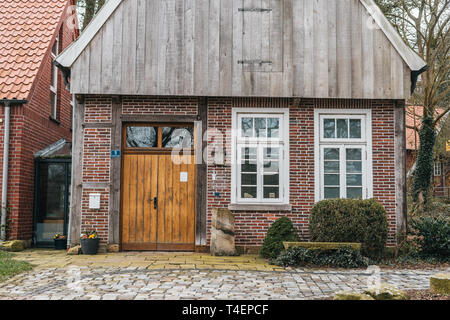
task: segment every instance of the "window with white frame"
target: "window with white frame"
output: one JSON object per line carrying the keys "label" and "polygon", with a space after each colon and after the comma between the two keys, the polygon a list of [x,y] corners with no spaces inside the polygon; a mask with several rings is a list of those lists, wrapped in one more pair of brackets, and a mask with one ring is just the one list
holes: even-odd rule
{"label": "window with white frame", "polygon": [[435,162],[434,165],[434,176],[441,176],[442,174],[442,167],[441,162]]}
{"label": "window with white frame", "polygon": [[288,109],[233,108],[233,130],[232,153],[233,157],[232,168],[232,203],[237,204],[285,204],[289,203],[288,187],[289,183],[288,178],[289,166],[288,162],[289,144],[289,114]]}
{"label": "window with white frame", "polygon": [[54,119],[58,119],[57,118],[58,109],[57,111],[58,104],[57,100],[58,80],[58,68],[53,63],[58,55],[59,53],[59,36],[57,36],[52,47],[51,54],[52,60],[51,73],[50,96],[50,102],[51,110],[50,117]]}
{"label": "window with white frame", "polygon": [[315,113],[315,151],[316,157],[315,161],[316,201],[337,198],[360,198],[364,199],[372,197],[371,124],[371,114],[369,110],[323,110],[317,109]]}

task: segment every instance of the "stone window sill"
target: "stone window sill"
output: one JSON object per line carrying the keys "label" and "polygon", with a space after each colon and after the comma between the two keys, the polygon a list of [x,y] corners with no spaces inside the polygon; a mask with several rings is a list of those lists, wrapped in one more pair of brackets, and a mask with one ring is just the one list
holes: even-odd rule
{"label": "stone window sill", "polygon": [[288,204],[228,204],[228,209],[232,211],[291,211],[292,209],[292,205]]}

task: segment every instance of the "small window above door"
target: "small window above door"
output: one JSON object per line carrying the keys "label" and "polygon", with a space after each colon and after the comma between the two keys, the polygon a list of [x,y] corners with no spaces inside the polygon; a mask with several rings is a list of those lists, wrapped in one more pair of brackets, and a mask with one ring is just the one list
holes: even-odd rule
{"label": "small window above door", "polygon": [[175,148],[188,149],[193,149],[194,145],[194,129],[192,125],[188,124],[129,124],[125,126],[124,135],[124,146],[126,150],[133,150],[137,151],[142,150],[160,150],[167,151]]}

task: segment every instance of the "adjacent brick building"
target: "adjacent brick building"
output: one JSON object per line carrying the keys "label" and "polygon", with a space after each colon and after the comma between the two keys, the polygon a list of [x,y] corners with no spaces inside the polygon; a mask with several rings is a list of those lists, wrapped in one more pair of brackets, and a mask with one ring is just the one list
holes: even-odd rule
{"label": "adjacent brick building", "polygon": [[[63,78],[52,63],[57,55],[74,41],[77,37],[74,0],[38,0],[34,1],[20,0],[0,0],[0,149],[3,156],[5,117],[4,112],[6,103],[11,103],[11,122],[9,160],[9,174],[7,195],[8,217],[8,237],[12,239],[32,240],[33,229],[34,175],[34,153],[63,138],[71,140],[71,124],[72,120],[71,95],[65,86]],[[13,99],[26,100],[26,103],[16,104]],[[3,178],[0,165],[0,180]],[[0,164],[4,164],[2,156]]]}

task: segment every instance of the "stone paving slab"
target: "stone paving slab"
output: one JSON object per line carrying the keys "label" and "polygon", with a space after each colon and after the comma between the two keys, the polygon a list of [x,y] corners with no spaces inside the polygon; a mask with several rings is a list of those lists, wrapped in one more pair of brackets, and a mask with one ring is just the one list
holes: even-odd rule
{"label": "stone paving slab", "polygon": [[[196,269],[161,269],[153,270],[135,267],[119,268],[72,267],[41,269],[27,272],[0,284],[0,299],[31,300],[61,300],[65,299],[76,300],[126,300],[135,299],[139,300],[156,299],[174,300],[183,299],[227,299],[231,300],[242,299],[249,300],[274,299],[281,300],[285,299],[296,300],[315,299],[328,296],[339,290],[361,291],[365,289],[373,276],[373,272],[364,270],[305,270],[297,269],[290,272]],[[429,276],[437,272],[433,270],[383,270],[379,271],[380,281],[390,283],[401,289],[429,289]]]}
{"label": "stone paving slab", "polygon": [[280,270],[280,267],[268,264],[266,260],[256,255],[244,255],[236,257],[219,257],[213,256],[203,253],[180,252],[172,253],[150,252],[127,252],[111,253],[92,255],[80,255],[70,256],[66,254],[64,250],[36,249],[32,249],[16,253],[14,259],[26,261],[34,265],[35,269],[62,268],[72,265],[94,267],[144,267],[151,269],[177,269],[181,268],[204,269],[239,270],[252,270],[271,271]]}

